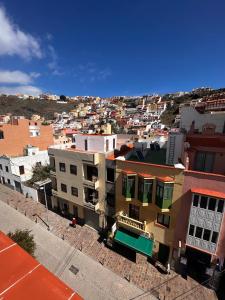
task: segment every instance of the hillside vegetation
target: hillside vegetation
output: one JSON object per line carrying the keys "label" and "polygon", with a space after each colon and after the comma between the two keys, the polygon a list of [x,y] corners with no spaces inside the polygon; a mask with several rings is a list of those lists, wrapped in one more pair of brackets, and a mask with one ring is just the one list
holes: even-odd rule
{"label": "hillside vegetation", "polygon": [[36,99],[32,100],[28,99],[24,100],[19,98],[15,96],[10,96],[6,97],[4,96],[0,96],[0,114],[3,114],[10,113],[13,115],[22,115],[28,118],[30,118],[33,114],[37,114],[42,116],[46,119],[53,119],[54,112],[62,113],[63,111],[68,112],[73,109],[74,109],[75,105],[74,103],[69,103],[63,104],[57,103],[54,101],[49,101]]}

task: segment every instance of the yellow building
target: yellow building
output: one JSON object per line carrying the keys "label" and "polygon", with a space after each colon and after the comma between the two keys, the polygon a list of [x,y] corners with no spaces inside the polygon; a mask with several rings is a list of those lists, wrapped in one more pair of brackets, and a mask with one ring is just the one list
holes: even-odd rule
{"label": "yellow building", "polygon": [[114,243],[116,242],[143,254],[156,259],[164,264],[171,262],[173,250],[174,229],[175,229],[177,217],[180,207],[180,199],[182,194],[183,174],[182,164],[177,166],[181,168],[170,166],[153,164],[134,161],[116,159],[116,223],[112,229]]}

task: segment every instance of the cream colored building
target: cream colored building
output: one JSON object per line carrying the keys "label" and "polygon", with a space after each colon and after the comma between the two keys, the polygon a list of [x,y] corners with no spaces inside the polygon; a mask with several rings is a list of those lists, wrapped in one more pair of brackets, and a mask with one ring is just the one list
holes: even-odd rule
{"label": "cream colored building", "polygon": [[106,183],[107,180],[106,157],[113,153],[116,146],[117,135],[78,134],[75,137],[75,144],[74,148],[69,148],[61,149],[53,146],[49,148],[50,164],[53,168],[52,175],[53,192],[52,203],[53,208],[54,208],[67,217],[76,217],[79,222],[87,224],[97,229],[106,227],[107,204],[106,199],[107,194]]}

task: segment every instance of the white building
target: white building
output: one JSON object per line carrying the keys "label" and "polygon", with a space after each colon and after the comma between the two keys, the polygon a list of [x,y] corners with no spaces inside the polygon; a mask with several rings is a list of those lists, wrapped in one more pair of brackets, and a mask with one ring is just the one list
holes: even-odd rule
{"label": "white building", "polygon": [[49,159],[47,151],[41,151],[36,147],[28,146],[25,150],[25,156],[17,157],[0,156],[0,183],[5,184],[10,187],[20,192],[28,197],[32,197],[34,200],[38,200],[37,191],[34,189],[25,185],[25,182],[32,178],[33,173],[33,169],[37,164],[41,165],[45,165],[49,164]]}
{"label": "white building", "polygon": [[180,120],[180,128],[185,129],[188,133],[191,128],[194,124],[194,129],[201,133],[205,124],[212,124],[216,126],[215,131],[217,133],[224,133],[225,131],[225,113],[224,111],[218,112],[210,112],[202,114],[198,112],[195,108],[190,106],[189,107],[183,106],[185,107],[181,107],[180,112],[181,115]]}

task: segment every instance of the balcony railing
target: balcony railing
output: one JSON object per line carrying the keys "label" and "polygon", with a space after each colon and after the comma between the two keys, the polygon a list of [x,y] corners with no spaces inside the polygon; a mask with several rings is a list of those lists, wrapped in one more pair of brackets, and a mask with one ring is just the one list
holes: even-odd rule
{"label": "balcony railing", "polygon": [[98,199],[94,199],[92,200],[85,200],[84,205],[86,207],[92,210],[97,211],[99,208],[99,204]]}
{"label": "balcony railing", "polygon": [[86,187],[91,188],[97,190],[99,187],[99,181],[98,177],[94,176],[92,176],[91,180],[88,178],[89,179],[85,178],[83,180],[84,187],[85,185]]}
{"label": "balcony railing", "polygon": [[133,228],[133,231],[142,232],[146,232],[146,221],[142,222],[126,216],[121,213],[117,217],[117,222],[119,226],[126,228],[132,231]]}

